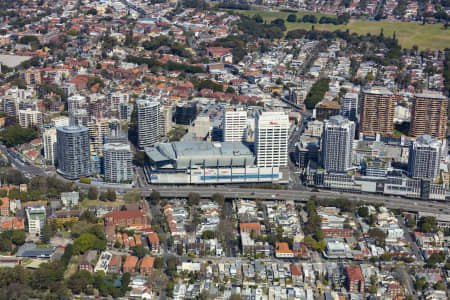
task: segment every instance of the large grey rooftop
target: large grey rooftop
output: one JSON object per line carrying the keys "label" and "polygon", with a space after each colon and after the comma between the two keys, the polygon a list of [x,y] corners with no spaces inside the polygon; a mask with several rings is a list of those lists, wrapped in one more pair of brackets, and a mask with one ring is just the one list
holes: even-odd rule
{"label": "large grey rooftop", "polygon": [[31,56],[27,56],[9,55],[0,55],[0,64],[4,65],[10,68],[14,68],[18,66],[23,62],[28,60],[32,58]]}
{"label": "large grey rooftop", "polygon": [[342,125],[348,123],[348,119],[340,115],[334,115],[336,116],[331,116],[329,119],[329,123],[335,125]]}
{"label": "large grey rooftop", "polygon": [[415,94],[416,97],[421,98],[436,99],[445,100],[448,98],[443,95],[438,93],[430,92],[429,93],[425,93]]}
{"label": "large grey rooftop", "polygon": [[177,168],[184,168],[192,164],[203,164],[211,166],[222,165],[242,165],[244,164],[249,165],[254,163],[254,157],[252,151],[244,144],[240,142],[176,142],[172,143],[159,143],[152,147],[145,148],[145,151],[148,157],[155,163],[160,163],[169,162],[177,166]]}
{"label": "large grey rooftop", "polygon": [[88,131],[88,128],[84,126],[65,126],[61,127],[57,127],[57,130],[66,133],[79,133]]}
{"label": "large grey rooftop", "polygon": [[429,135],[420,135],[416,140],[417,143],[419,144],[431,146],[434,145],[439,145],[439,144],[438,140],[433,137]]}
{"label": "large grey rooftop", "polygon": [[365,93],[371,94],[384,95],[392,95],[393,93],[389,90],[383,87],[373,87],[362,90]]}

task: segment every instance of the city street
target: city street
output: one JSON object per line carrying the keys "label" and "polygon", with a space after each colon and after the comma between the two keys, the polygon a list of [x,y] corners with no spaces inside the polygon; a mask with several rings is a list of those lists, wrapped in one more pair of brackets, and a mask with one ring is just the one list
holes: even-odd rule
{"label": "city street", "polygon": [[21,161],[13,155],[7,147],[1,144],[0,145],[0,149],[8,159],[11,164],[18,170],[27,177],[39,176],[44,175],[46,174],[44,170],[31,164],[31,163]]}
{"label": "city street", "polygon": [[[387,207],[393,209],[397,208],[406,211],[415,212],[450,213],[450,208],[449,204],[444,202],[426,201],[396,197],[388,197],[376,195],[358,194],[343,193],[334,191],[322,190],[318,192],[291,190],[252,189],[243,188],[232,186],[227,187],[223,186],[185,186],[150,185],[145,188],[138,188],[142,195],[149,196],[153,189],[161,193],[161,197],[174,198],[181,198],[186,197],[188,193],[192,192],[199,193],[201,197],[210,197],[215,193],[221,193],[227,198],[255,199],[268,200],[291,200],[301,202],[305,202],[309,200],[312,195],[319,198],[332,199],[343,197],[347,198],[351,200],[367,202],[383,204]],[[118,186],[115,190],[121,193],[125,193],[133,188]],[[79,187],[87,189],[89,185],[76,183]],[[101,190],[107,187],[97,187]]]}

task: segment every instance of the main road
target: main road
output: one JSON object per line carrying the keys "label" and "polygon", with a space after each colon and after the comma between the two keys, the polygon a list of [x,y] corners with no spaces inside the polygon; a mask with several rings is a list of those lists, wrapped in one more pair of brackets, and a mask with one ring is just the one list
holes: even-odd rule
{"label": "main road", "polygon": [[2,144],[0,144],[0,151],[6,156],[8,160],[12,165],[13,166],[23,174],[28,177],[39,176],[44,175],[46,174],[44,170],[24,160],[20,160],[13,154],[12,150],[10,150],[5,146]]}
{"label": "main road", "polygon": [[[389,208],[413,212],[427,212],[439,214],[450,214],[450,207],[449,203],[392,197],[387,197],[378,195],[358,194],[343,193],[325,190],[317,192],[292,190],[278,190],[246,188],[242,188],[234,186],[178,186],[154,185],[143,188],[137,188],[123,187],[119,185],[112,186],[95,186],[100,190],[105,190],[112,187],[117,192],[123,194],[130,190],[138,190],[143,196],[149,196],[153,190],[157,191],[165,198],[181,198],[185,197],[192,192],[197,193],[204,198],[210,197],[215,193],[220,193],[229,199],[250,199],[273,200],[292,200],[296,202],[305,202],[309,200],[311,196],[315,196],[320,199],[335,199],[340,197],[344,197],[350,200],[382,204]],[[80,188],[87,189],[90,185],[76,183]]]}

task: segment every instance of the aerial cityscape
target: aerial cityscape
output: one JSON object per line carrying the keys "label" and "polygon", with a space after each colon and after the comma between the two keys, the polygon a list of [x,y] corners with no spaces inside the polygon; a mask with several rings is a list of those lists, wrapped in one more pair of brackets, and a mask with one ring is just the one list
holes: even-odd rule
{"label": "aerial cityscape", "polygon": [[218,0],[4,0],[0,2],[0,300],[45,299],[81,299],[366,300],[445,300],[450,298],[450,145],[449,113],[450,79],[450,0]]}

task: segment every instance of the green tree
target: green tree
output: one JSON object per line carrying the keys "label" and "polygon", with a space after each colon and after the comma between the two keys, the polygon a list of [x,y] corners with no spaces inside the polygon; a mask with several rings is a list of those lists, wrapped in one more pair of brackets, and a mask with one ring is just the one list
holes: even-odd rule
{"label": "green tree", "polygon": [[327,244],[325,240],[319,240],[321,241],[314,242],[312,247],[314,250],[323,251],[325,250]]}
{"label": "green tree", "polygon": [[62,262],[64,266],[67,267],[68,263],[69,263],[71,258],[73,254],[73,246],[72,244],[68,244],[65,249],[62,257],[61,258],[61,264]]}
{"label": "green tree", "polygon": [[304,242],[307,247],[312,248],[312,247],[316,241],[310,236],[306,236],[304,239]]}
{"label": "green tree", "polygon": [[373,81],[375,79],[373,73],[371,72],[369,72],[366,77],[366,80],[371,81]]}
{"label": "green tree", "polygon": [[45,290],[50,289],[51,291],[55,291],[59,289],[62,283],[64,276],[65,266],[59,262],[50,262],[48,263],[44,263],[40,265],[38,269],[35,270],[33,274],[33,278],[31,282],[31,286],[36,289]]}
{"label": "green tree", "polygon": [[136,152],[133,159],[133,163],[138,166],[143,167],[145,163],[145,152],[141,151],[137,151],[139,152]]}
{"label": "green tree", "polygon": [[12,241],[9,239],[2,236],[0,236],[0,252],[8,252],[12,251]]}
{"label": "green tree", "polygon": [[220,193],[214,193],[211,198],[212,200],[213,201],[219,205],[219,206],[223,207],[224,205],[224,195]]}
{"label": "green tree", "polygon": [[195,206],[199,204],[200,198],[200,194],[192,192],[188,194],[188,198],[187,203],[189,206]]}
{"label": "green tree", "polygon": [[150,195],[151,204],[154,205],[158,205],[160,201],[160,193],[156,191],[152,191]]}
{"label": "green tree", "polygon": [[213,239],[214,239],[215,233],[214,235],[214,231],[209,230],[205,230],[207,231],[204,231],[202,235],[202,239],[208,240]]}
{"label": "green tree", "polygon": [[225,91],[227,93],[235,94],[233,93],[235,93],[235,89],[233,87],[229,86]]}
{"label": "green tree", "polygon": [[328,91],[329,87],[330,79],[326,78],[322,78],[313,84],[313,85],[310,90],[310,91],[305,99],[305,104],[308,109],[312,109],[315,108],[316,104],[320,102],[323,98],[326,92]]}
{"label": "green tree", "polygon": [[109,188],[108,188],[106,192],[101,193],[100,198],[101,201],[108,201],[112,202],[116,201],[116,193],[113,189]]}
{"label": "green tree", "polygon": [[47,244],[49,243],[52,236],[53,236],[53,232],[52,232],[51,228],[47,222],[43,227],[42,229],[41,238],[42,243]]}
{"label": "green tree", "polygon": [[376,228],[371,228],[368,233],[370,237],[371,237],[376,240],[376,241],[380,243],[384,243],[387,236],[385,232],[383,230]]}
{"label": "green tree", "polygon": [[88,233],[82,233],[79,238],[75,239],[74,244],[74,252],[77,253],[83,253],[89,249],[92,249],[94,246],[95,241],[96,243],[97,238],[94,234]]}
{"label": "green tree", "polygon": [[438,252],[440,253],[435,253],[431,254],[429,258],[427,260],[426,266],[432,268],[436,268],[434,267],[438,264],[444,263],[445,261],[446,256],[444,252]]}
{"label": "green tree", "polygon": [[287,22],[296,22],[297,20],[297,18],[295,14],[289,14],[287,18]]}
{"label": "green tree", "polygon": [[178,258],[175,256],[169,256],[167,260],[167,265],[166,272],[169,276],[173,276],[176,272],[176,270],[178,263]]}
{"label": "green tree", "polygon": [[98,198],[98,192],[97,188],[93,187],[89,187],[88,194],[88,198],[92,200],[97,200]]}
{"label": "green tree", "polygon": [[154,263],[154,267],[157,269],[161,269],[164,268],[164,259],[161,257],[155,257]]}
{"label": "green tree", "polygon": [[381,255],[380,258],[381,261],[392,261],[393,258],[392,255],[388,254],[389,253],[385,253]]}
{"label": "green tree", "polygon": [[87,210],[86,210],[80,215],[79,220],[80,222],[84,221],[88,223],[94,224],[98,223],[98,219],[91,211]]}
{"label": "green tree", "polygon": [[430,233],[431,232],[436,232],[437,230],[437,225],[436,218],[431,216],[429,217],[421,217],[419,220],[418,226],[422,232]]}
{"label": "green tree", "polygon": [[138,246],[131,247],[132,252],[134,256],[136,256],[140,259],[142,259],[147,253],[148,255],[148,250],[145,249],[142,245],[138,245]]}
{"label": "green tree", "polygon": [[15,146],[27,143],[34,139],[38,137],[38,134],[36,130],[32,128],[23,128],[19,126],[13,126],[6,129],[1,133],[0,138],[8,147],[15,147]]}
{"label": "green tree", "polygon": [[199,81],[194,81],[194,85],[197,89],[201,90],[202,89],[210,89],[214,91],[215,92],[223,92],[223,85],[219,84],[216,83],[211,80],[203,80]]}
{"label": "green tree", "polygon": [[368,218],[368,224],[372,226],[373,225],[377,222],[377,215],[375,214],[370,214]]}
{"label": "green tree", "polygon": [[446,291],[446,286],[442,281],[438,281],[435,285],[434,288],[437,290]]}
{"label": "green tree", "polygon": [[81,271],[76,273],[71,276],[67,282],[67,287],[71,290],[73,294],[79,294],[83,292],[85,293],[86,292],[88,287],[93,281],[93,279],[90,273],[91,272],[85,271],[87,270],[83,270]]}
{"label": "green tree", "polygon": [[15,245],[19,245],[19,246],[24,244],[26,239],[26,233],[24,231],[20,230],[14,230],[12,234],[12,241]]}
{"label": "green tree", "polygon": [[317,229],[315,233],[315,236],[316,240],[321,241],[319,240],[323,240],[323,234],[322,230],[318,229]]}
{"label": "green tree", "polygon": [[428,284],[425,278],[426,277],[422,277],[418,279],[417,279],[415,283],[415,285],[416,289],[421,291],[421,290],[425,289]]}
{"label": "green tree", "polygon": [[358,209],[358,214],[360,217],[365,218],[369,216],[369,211],[368,207],[364,206]]}
{"label": "green tree", "polygon": [[124,197],[124,201],[127,203],[135,203],[140,201],[141,199],[141,195],[139,191],[128,191]]}
{"label": "green tree", "polygon": [[121,283],[121,287],[120,287],[122,295],[123,297],[129,289],[129,285],[131,281],[131,277],[130,273],[124,273],[122,276]]}

